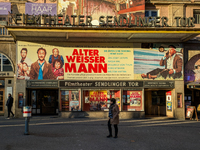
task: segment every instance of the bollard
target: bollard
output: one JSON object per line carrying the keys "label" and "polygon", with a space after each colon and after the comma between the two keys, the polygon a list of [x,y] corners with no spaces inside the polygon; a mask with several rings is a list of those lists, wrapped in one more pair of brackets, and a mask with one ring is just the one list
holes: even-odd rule
{"label": "bollard", "polygon": [[24,106],[23,109],[23,117],[25,117],[25,130],[24,135],[29,135],[29,122],[31,115],[31,107],[29,106]]}
{"label": "bollard", "polygon": [[25,119],[25,130],[24,135],[29,135],[29,118],[27,116]]}

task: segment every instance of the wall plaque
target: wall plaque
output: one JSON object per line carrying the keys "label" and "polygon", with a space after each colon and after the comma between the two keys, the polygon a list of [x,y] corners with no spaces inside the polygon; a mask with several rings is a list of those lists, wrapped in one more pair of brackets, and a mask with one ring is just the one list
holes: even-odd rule
{"label": "wall plaque", "polygon": [[174,81],[145,81],[144,84],[144,88],[174,88]]}
{"label": "wall plaque", "polygon": [[51,80],[47,81],[43,81],[45,80],[39,81],[34,81],[36,80],[32,81],[27,81],[27,87],[51,87],[49,88],[54,87],[58,87],[58,81],[49,81]]}

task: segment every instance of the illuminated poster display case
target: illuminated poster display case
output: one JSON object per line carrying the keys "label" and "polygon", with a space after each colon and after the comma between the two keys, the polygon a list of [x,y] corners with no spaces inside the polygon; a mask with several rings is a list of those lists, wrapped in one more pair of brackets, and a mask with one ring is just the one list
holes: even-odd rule
{"label": "illuminated poster display case", "polygon": [[142,111],[143,109],[143,91],[141,90],[124,90],[123,93],[123,111]]}
{"label": "illuminated poster display case", "polygon": [[88,90],[83,90],[83,111],[108,111],[109,109],[110,104],[110,100],[111,98],[115,98],[116,99],[116,103],[119,107],[119,110],[121,110],[121,90],[119,89],[107,89],[99,90],[90,89]]}
{"label": "illuminated poster display case", "polygon": [[60,100],[61,110],[64,111],[81,111],[81,103],[80,98],[79,94],[80,96],[80,91],[78,90],[61,90],[60,93],[61,102]]}

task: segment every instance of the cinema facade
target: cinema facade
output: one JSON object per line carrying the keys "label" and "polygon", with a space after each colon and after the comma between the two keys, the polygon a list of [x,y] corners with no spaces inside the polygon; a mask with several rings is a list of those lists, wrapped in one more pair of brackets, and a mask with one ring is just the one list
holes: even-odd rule
{"label": "cinema facade", "polygon": [[[15,75],[14,79],[16,83],[15,92],[16,103],[17,108],[15,108],[16,113],[20,118],[23,104],[25,97],[26,105],[32,106],[32,115],[60,115],[63,117],[85,117],[106,118],[108,115],[108,110],[111,98],[115,98],[120,109],[120,118],[143,118],[146,116],[165,116],[174,118],[185,119],[184,89],[183,48],[182,38],[186,36],[193,35],[200,31],[188,28],[181,29],[179,28],[146,28],[142,27],[134,28],[97,28],[53,27],[7,26],[9,32],[15,37],[16,43],[16,56],[17,62]],[[174,53],[172,62],[173,74],[165,73],[170,71],[169,66],[165,66],[164,61],[166,54],[169,49],[175,49],[177,53]],[[43,66],[42,79],[39,78],[40,67],[36,66],[41,58],[39,54],[41,51],[45,52],[43,59],[48,63]],[[149,41],[151,45],[143,43],[143,41]],[[23,60],[23,53],[26,52],[25,58],[27,59]]]}
{"label": "cinema facade", "polygon": [[[84,17],[77,16],[72,24],[74,18],[66,19],[66,14],[63,16],[65,19],[61,20],[62,16],[58,16],[57,23],[53,20],[44,22],[44,15],[40,24],[33,22],[24,22],[23,15],[17,15],[17,22],[5,26],[16,42],[16,62],[13,80],[13,96],[15,100],[14,110],[17,117],[22,117],[22,106],[27,105],[32,106],[32,115],[58,115],[64,117],[82,117],[107,118],[111,98],[115,98],[120,110],[120,118],[124,119],[131,118],[143,118],[149,116],[165,116],[171,118],[185,119],[184,82],[184,55],[186,42],[200,33],[199,28],[195,28],[192,16],[180,17],[166,17],[150,18],[144,18],[144,14],[145,6],[139,7],[135,16],[131,13],[134,6],[129,9],[124,9],[121,5],[118,16],[122,18],[120,23],[120,19],[113,24],[113,20],[109,22],[109,17],[102,13],[106,17],[92,16],[93,20],[105,19],[103,23],[95,26],[83,25]],[[113,12],[108,16],[117,16]],[[162,9],[166,9],[163,5]]]}

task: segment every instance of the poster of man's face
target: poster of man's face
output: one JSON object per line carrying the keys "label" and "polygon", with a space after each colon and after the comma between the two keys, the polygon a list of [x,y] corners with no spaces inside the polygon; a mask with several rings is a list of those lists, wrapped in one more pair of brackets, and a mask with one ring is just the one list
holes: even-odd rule
{"label": "poster of man's face", "polygon": [[22,60],[23,59],[25,59],[27,55],[27,50],[23,50],[22,48],[21,53]]}
{"label": "poster of man's face", "polygon": [[46,54],[45,50],[42,50],[42,49],[38,51],[38,58],[41,62],[42,61],[45,59]]}

